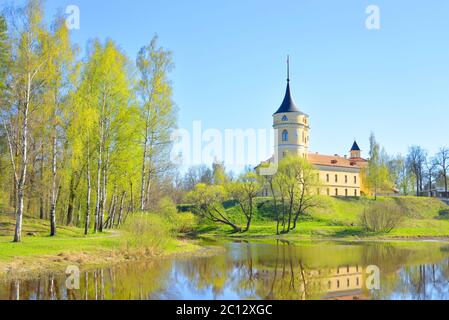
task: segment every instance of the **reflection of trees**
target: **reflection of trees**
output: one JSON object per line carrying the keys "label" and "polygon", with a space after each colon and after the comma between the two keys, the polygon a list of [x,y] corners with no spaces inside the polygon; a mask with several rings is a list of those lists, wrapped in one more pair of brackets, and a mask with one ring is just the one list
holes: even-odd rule
{"label": "reflection of trees", "polygon": [[[149,299],[151,293],[164,288],[165,281],[170,270],[171,263],[167,261],[156,262],[154,261],[113,266],[105,269],[99,269],[88,272],[81,273],[80,278],[80,290],[68,290],[66,287],[66,280],[65,275],[61,275],[57,276],[53,275],[42,276],[34,280],[11,280],[8,288],[5,283],[0,283],[0,299],[13,299],[32,300],[36,299],[43,300],[82,300],[80,299],[91,300],[107,299],[122,300]],[[3,296],[4,292],[8,294],[6,297]]]}
{"label": "reflection of trees", "polygon": [[[281,299],[294,300],[312,299],[320,297],[322,291],[321,280],[314,271],[306,267],[301,259],[297,257],[296,253],[298,248],[288,242],[278,241],[275,247],[276,249],[274,254],[270,260],[259,259],[259,257],[254,257],[253,251],[248,251],[249,256],[244,262],[239,264],[239,270],[244,270],[241,273],[243,276],[237,284],[236,289],[250,294],[253,296],[269,300]],[[245,298],[251,298],[251,296],[245,296]]]}
{"label": "reflection of trees", "polygon": [[397,298],[404,299],[420,300],[439,299],[447,299],[449,291],[449,259],[445,259],[444,261],[438,264],[424,265],[413,265],[404,267],[400,272],[396,282],[393,293]]}

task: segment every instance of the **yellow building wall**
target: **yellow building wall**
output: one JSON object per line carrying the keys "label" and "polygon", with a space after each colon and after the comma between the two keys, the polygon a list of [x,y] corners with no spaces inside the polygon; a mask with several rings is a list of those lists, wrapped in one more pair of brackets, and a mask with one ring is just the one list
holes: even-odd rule
{"label": "yellow building wall", "polygon": [[319,191],[319,195],[339,196],[344,197],[359,197],[361,194],[361,177],[360,173],[349,172],[345,172],[329,170],[318,170],[321,184]]}
{"label": "yellow building wall", "polygon": [[[289,155],[295,155],[303,157],[307,156],[310,138],[309,133],[309,120],[307,115],[297,112],[299,113],[291,113],[277,114],[273,115],[274,121],[273,129],[277,130],[275,139],[276,139],[278,146],[278,153],[279,161]],[[283,141],[283,134],[286,129],[288,133],[288,141]],[[288,120],[283,120],[285,116]]]}

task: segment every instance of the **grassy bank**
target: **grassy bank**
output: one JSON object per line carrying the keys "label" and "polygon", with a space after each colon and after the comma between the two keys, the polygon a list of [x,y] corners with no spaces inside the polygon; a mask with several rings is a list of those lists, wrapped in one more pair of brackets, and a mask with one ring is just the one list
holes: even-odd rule
{"label": "grassy bank", "polygon": [[[298,227],[289,234],[281,237],[288,238],[346,238],[350,239],[359,238],[363,239],[424,238],[436,238],[449,237],[449,206],[436,199],[430,198],[406,197],[380,197],[376,200],[369,198],[334,198],[322,196],[320,200],[320,206],[312,210],[307,216],[301,217]],[[232,234],[227,226],[218,226],[206,222],[197,230],[198,234],[208,237],[224,236],[229,237],[275,237],[275,221],[273,204],[271,198],[258,198],[254,222],[249,232],[242,234]],[[360,215],[376,201],[396,204],[404,208],[404,217],[399,225],[389,233],[377,233],[367,232],[360,224]],[[238,207],[232,203],[225,203],[228,214],[236,220],[243,224]]]}
{"label": "grassy bank", "polygon": [[175,255],[192,253],[200,248],[192,242],[180,240],[177,236],[179,232],[191,227],[190,221],[185,222],[185,218],[175,219],[160,216],[156,214],[133,214],[122,229],[84,236],[82,228],[58,226],[58,234],[54,237],[49,237],[49,222],[37,219],[25,218],[23,226],[23,243],[13,243],[12,240],[15,221],[11,216],[0,215],[0,275],[16,273],[24,274],[32,272],[41,272],[49,269],[54,270],[58,269],[63,270],[69,265],[76,265],[83,268],[99,265],[143,258],[164,257]]}

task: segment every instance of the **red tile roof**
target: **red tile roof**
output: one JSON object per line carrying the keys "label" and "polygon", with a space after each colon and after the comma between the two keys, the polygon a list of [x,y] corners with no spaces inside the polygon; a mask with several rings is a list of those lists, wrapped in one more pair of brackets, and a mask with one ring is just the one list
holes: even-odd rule
{"label": "red tile roof", "polygon": [[342,167],[353,168],[359,168],[364,165],[362,163],[367,161],[365,159],[359,158],[351,159],[339,156],[335,156],[325,155],[314,153],[308,153],[308,159],[311,163],[315,165],[328,166]]}

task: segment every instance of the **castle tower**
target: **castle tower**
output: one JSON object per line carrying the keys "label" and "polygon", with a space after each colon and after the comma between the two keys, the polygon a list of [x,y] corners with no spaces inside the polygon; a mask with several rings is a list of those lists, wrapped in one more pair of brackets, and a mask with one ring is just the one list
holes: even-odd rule
{"label": "castle tower", "polygon": [[273,127],[275,130],[275,141],[277,144],[279,161],[289,155],[297,155],[303,157],[307,157],[309,144],[309,116],[299,110],[295,103],[291,93],[290,85],[289,58],[287,61],[287,87],[285,96],[281,106],[273,116]]}
{"label": "castle tower", "polygon": [[350,151],[350,159],[362,158],[361,157],[361,150],[358,145],[356,141],[354,141],[354,143]]}

